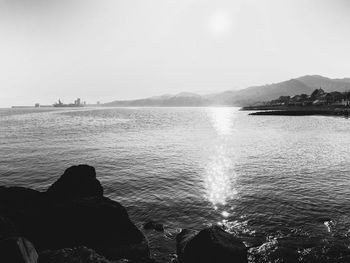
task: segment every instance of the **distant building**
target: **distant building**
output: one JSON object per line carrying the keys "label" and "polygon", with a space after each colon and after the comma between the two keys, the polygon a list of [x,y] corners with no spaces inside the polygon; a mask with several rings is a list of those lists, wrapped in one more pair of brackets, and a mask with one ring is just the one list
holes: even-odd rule
{"label": "distant building", "polygon": [[97,105],[100,105],[100,101],[97,101]]}
{"label": "distant building", "polygon": [[314,90],[311,95],[311,98],[318,98],[326,93],[325,92],[322,88],[320,88],[315,90]]}
{"label": "distant building", "polygon": [[39,103],[35,103],[35,106],[36,108],[41,106],[40,105]]}

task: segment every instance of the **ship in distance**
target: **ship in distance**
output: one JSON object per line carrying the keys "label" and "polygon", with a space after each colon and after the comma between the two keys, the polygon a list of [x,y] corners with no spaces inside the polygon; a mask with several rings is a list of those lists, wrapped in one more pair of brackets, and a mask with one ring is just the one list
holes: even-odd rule
{"label": "ship in distance", "polygon": [[81,107],[85,106],[86,102],[85,101],[82,103],[80,98],[78,98],[73,102],[75,103],[64,104],[66,103],[63,103],[59,98],[58,102],[54,103],[53,106],[56,107]]}

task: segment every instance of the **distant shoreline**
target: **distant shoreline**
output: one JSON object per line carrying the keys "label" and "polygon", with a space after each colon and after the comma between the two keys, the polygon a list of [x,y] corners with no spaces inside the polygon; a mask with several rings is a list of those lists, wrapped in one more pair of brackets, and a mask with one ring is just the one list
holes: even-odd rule
{"label": "distant shoreline", "polygon": [[45,105],[39,107],[31,106],[11,106],[11,108],[53,108],[53,106],[49,105],[45,106],[47,105],[43,106]]}
{"label": "distant shoreline", "polygon": [[266,115],[287,116],[309,116],[313,115],[334,116],[349,116],[350,112],[350,108],[347,107],[331,106],[277,106],[267,106],[263,105],[259,106],[250,106],[241,108],[242,111],[256,111],[248,115]]}
{"label": "distant shoreline", "polygon": [[3,107],[3,109],[9,109],[14,108],[12,109],[28,108],[32,109],[36,108],[40,109],[41,108],[87,108],[93,107],[106,108],[213,108],[217,107],[238,108],[242,109],[242,106],[232,105],[185,105],[179,106],[181,105],[165,106],[158,106],[160,105],[154,106],[133,106],[129,105],[125,106],[112,106],[100,104],[101,105],[93,104],[92,105],[88,105],[81,107],[72,107],[68,106],[64,107],[44,106],[37,107],[33,106],[19,106]]}
{"label": "distant shoreline", "polygon": [[[327,106],[270,106],[268,105],[250,106],[241,107],[237,106],[222,105],[202,106],[112,106],[98,105],[87,105],[83,108],[97,107],[104,108],[213,108],[217,107],[240,108],[239,111],[254,111],[247,114],[250,115],[256,115],[263,116],[261,115],[290,116],[309,116],[313,115],[334,116],[344,116],[346,117],[350,115],[350,108],[345,107]],[[75,107],[64,107],[42,106],[38,107],[32,106],[12,106],[11,109],[42,109],[47,108],[54,109],[58,108],[65,109],[77,108]]]}
{"label": "distant shoreline", "polygon": [[96,107],[101,105],[93,104],[86,104],[88,105],[80,106],[60,106],[56,107],[52,105],[40,105],[39,107],[33,106],[12,106],[7,108],[18,109],[23,109],[28,108],[32,109],[36,108],[40,109],[41,108],[75,108],[92,107]]}

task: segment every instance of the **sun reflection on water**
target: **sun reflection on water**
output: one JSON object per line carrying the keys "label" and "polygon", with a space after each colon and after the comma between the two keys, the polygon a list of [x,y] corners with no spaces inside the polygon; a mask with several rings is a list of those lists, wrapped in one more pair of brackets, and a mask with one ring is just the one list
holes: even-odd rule
{"label": "sun reflection on water", "polygon": [[[236,196],[237,192],[235,188],[236,175],[234,171],[234,163],[232,157],[229,153],[228,149],[227,140],[228,136],[233,136],[234,131],[233,120],[235,115],[232,108],[209,108],[207,113],[212,124],[218,136],[215,140],[214,145],[215,145],[211,152],[205,171],[204,178],[204,182],[206,193],[206,197],[213,205],[215,210],[218,210],[218,208],[226,205],[228,201]],[[230,214],[225,210],[220,213],[226,219]]]}
{"label": "sun reflection on water", "polygon": [[219,136],[225,135],[229,135],[234,131],[233,126],[233,120],[235,116],[234,112],[234,108],[226,107],[214,107],[212,108],[208,108],[207,111],[208,115],[213,126]]}
{"label": "sun reflection on water", "polygon": [[233,172],[231,160],[221,153],[217,152],[211,159],[208,164],[206,168],[205,179],[204,177],[207,198],[214,206],[221,205],[226,205],[227,201],[235,196],[236,192],[233,186],[235,175]]}

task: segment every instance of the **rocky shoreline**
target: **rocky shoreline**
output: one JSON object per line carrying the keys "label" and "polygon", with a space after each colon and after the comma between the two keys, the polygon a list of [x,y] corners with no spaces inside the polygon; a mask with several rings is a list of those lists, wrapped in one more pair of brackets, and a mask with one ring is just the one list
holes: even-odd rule
{"label": "rocky shoreline", "polygon": [[242,111],[254,111],[253,113],[249,113],[249,115],[266,115],[287,116],[310,116],[314,115],[331,116],[339,116],[348,117],[350,113],[350,108],[346,107],[316,106],[273,106],[264,105],[260,106],[249,106],[241,108]]}
{"label": "rocky shoreline", "polygon": [[[68,168],[61,177],[44,192],[22,187],[12,187],[0,186],[0,262],[19,263],[118,263],[124,262],[137,263],[146,263],[157,262],[151,256],[150,246],[143,232],[131,221],[125,208],[119,203],[104,196],[102,185],[96,177],[95,169],[87,165],[79,165]],[[176,237],[176,257],[172,262],[184,263],[247,262],[247,249],[242,241],[218,226],[214,225],[197,232],[192,230],[183,229]],[[160,223],[151,221],[145,224],[143,228],[159,231],[164,231],[164,226]]]}
{"label": "rocky shoreline", "polygon": [[345,116],[345,114],[335,114],[335,112],[331,111],[324,111],[320,110],[316,111],[312,110],[313,111],[303,110],[291,110],[293,111],[287,110],[281,110],[283,111],[277,110],[273,110],[269,111],[260,111],[248,114],[251,115],[265,115],[284,116],[311,116],[315,115],[328,116]]}

